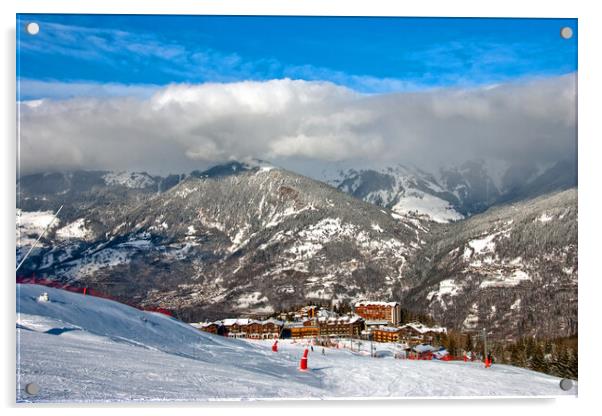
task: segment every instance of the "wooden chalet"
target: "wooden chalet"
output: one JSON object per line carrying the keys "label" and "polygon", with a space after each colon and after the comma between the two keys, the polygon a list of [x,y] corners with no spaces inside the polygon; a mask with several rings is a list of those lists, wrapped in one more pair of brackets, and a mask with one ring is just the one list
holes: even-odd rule
{"label": "wooden chalet", "polygon": [[372,340],[376,342],[401,342],[401,329],[396,327],[382,326],[381,327],[375,328],[371,330]]}
{"label": "wooden chalet", "polygon": [[358,316],[351,317],[345,316],[343,317],[333,318],[322,318],[318,319],[319,335],[329,337],[335,336],[346,337],[359,337],[364,327],[364,320]]}
{"label": "wooden chalet", "polygon": [[393,325],[398,325],[401,321],[401,308],[398,302],[367,301],[363,301],[355,304],[354,307],[354,312],[363,318],[368,321],[380,321],[384,320]]}
{"label": "wooden chalet", "polygon": [[320,330],[316,320],[307,319],[300,322],[289,322],[285,323],[285,327],[290,333],[291,338],[314,338],[319,336]]}
{"label": "wooden chalet", "polygon": [[410,323],[402,326],[400,329],[400,340],[410,345],[416,345],[425,343],[430,344],[437,340],[441,335],[447,333],[446,328],[440,327],[429,327],[420,323]]}

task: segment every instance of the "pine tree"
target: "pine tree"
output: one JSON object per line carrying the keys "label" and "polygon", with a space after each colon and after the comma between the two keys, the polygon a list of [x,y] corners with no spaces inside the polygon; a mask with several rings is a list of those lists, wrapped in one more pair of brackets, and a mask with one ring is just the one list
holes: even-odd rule
{"label": "pine tree", "polygon": [[521,341],[521,343],[513,345],[511,349],[511,355],[510,359],[512,364],[516,366],[523,367],[527,367],[527,358],[524,346]]}
{"label": "pine tree", "polygon": [[503,345],[499,343],[496,343],[492,350],[494,358],[498,363],[502,363],[502,364],[506,363],[505,352]]}
{"label": "pine tree", "polygon": [[570,369],[571,367],[571,361],[570,363],[571,357],[568,348],[562,342],[557,349],[556,358],[554,364],[554,374],[560,377],[564,377],[571,373]]}
{"label": "pine tree", "polygon": [[529,337],[527,337],[524,343],[525,347],[525,356],[526,354],[528,360],[531,360],[535,352],[535,342],[533,338]]}
{"label": "pine tree", "polygon": [[576,346],[575,347],[572,351],[572,353],[569,362],[569,372],[572,377],[576,380],[578,379],[578,350]]}
{"label": "pine tree", "polygon": [[550,340],[546,340],[544,348],[544,354],[552,354],[553,350],[553,345],[551,341]]}
{"label": "pine tree", "polygon": [[531,368],[536,371],[541,372],[548,372],[548,366],[544,354],[544,349],[540,343],[536,343],[534,347],[533,354],[531,357]]}
{"label": "pine tree", "polygon": [[465,351],[469,352],[473,351],[474,347],[472,341],[472,337],[469,333],[466,338],[465,348],[464,346]]}
{"label": "pine tree", "polygon": [[448,339],[450,339],[449,340],[447,349],[450,354],[450,355],[455,356],[457,355],[457,346],[458,346],[455,334],[451,333]]}

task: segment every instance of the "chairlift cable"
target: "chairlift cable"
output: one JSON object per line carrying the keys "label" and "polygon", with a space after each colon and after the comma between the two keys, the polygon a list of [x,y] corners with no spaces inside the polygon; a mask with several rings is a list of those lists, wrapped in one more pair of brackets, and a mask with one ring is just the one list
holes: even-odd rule
{"label": "chairlift cable", "polygon": [[56,219],[59,213],[63,207],[63,205],[60,206],[60,207],[54,215],[52,219],[41,234],[38,237],[34,243],[30,248],[19,264],[17,265],[16,270],[17,271],[18,271],[33,250],[37,245],[41,239],[45,234],[54,222]]}

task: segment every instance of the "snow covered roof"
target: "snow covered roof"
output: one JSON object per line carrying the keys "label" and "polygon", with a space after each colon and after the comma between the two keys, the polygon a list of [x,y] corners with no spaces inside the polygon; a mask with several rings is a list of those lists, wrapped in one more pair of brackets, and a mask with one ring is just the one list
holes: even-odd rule
{"label": "snow covered roof", "polygon": [[449,354],[449,353],[446,349],[442,348],[437,351],[433,352],[433,355],[437,358],[442,358]]}
{"label": "snow covered roof", "polygon": [[398,305],[398,303],[396,302],[373,301],[360,301],[355,304],[355,307],[364,306],[389,306],[393,307]]}
{"label": "snow covered roof", "polygon": [[366,320],[365,323],[366,326],[385,326],[390,322],[387,320]]}
{"label": "snow covered roof", "polygon": [[358,315],[354,315],[350,316],[346,315],[344,316],[333,316],[326,318],[327,317],[322,317],[318,318],[319,323],[320,322],[337,323],[349,324],[357,322],[363,319],[363,318]]}
{"label": "snow covered roof", "polygon": [[236,324],[239,325],[248,325],[253,320],[246,318],[229,318],[223,320],[223,325],[226,326],[231,326]]}
{"label": "snow covered roof", "polygon": [[409,323],[401,327],[402,329],[407,328],[411,328],[422,334],[430,332],[441,333],[445,333],[447,332],[446,328],[437,326],[433,327],[430,327],[420,323]]}
{"label": "snow covered roof", "polygon": [[258,324],[263,325],[268,323],[272,323],[278,326],[282,326],[285,322],[272,318],[263,321],[244,318],[229,318],[222,321],[222,322],[218,321],[214,322],[219,324],[223,323],[224,326],[231,326],[235,324],[240,325]]}
{"label": "snow covered roof", "polygon": [[387,332],[397,332],[401,329],[396,327],[381,326],[375,329],[376,330]]}
{"label": "snow covered roof", "polygon": [[428,344],[420,344],[413,347],[412,350],[418,353],[420,353],[431,352],[435,350],[435,348]]}
{"label": "snow covered roof", "polygon": [[285,322],[284,326],[286,327],[284,328],[293,328],[304,327],[303,322]]}

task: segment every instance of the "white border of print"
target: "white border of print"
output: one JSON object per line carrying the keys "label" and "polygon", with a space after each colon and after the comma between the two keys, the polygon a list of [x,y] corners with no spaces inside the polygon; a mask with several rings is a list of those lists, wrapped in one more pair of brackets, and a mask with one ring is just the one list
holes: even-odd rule
{"label": "white border of print", "polygon": [[[16,131],[15,118],[15,13],[80,13],[211,14],[393,16],[534,17],[579,17],[579,262],[581,279],[579,290],[580,363],[579,398],[516,400],[441,400],[293,402],[214,403],[189,405],[177,410],[181,415],[198,414],[199,410],[213,414],[244,413],[248,415],[263,415],[268,411],[299,415],[323,410],[330,413],[365,414],[375,406],[387,408],[376,411],[391,412],[440,412],[463,415],[486,411],[488,415],[505,415],[519,409],[540,410],[549,415],[581,414],[592,408],[599,395],[598,390],[601,358],[599,354],[600,338],[598,305],[602,291],[597,249],[601,235],[598,204],[600,171],[600,129],[598,100],[601,95],[600,79],[594,79],[593,74],[602,74],[600,53],[596,51],[596,40],[602,39],[602,18],[595,8],[595,2],[550,0],[538,2],[527,2],[523,0],[507,0],[493,3],[472,0],[400,2],[343,0],[320,1],[316,0],[171,0],[167,1],[119,0],[106,0],[95,2],[75,2],[71,0],[5,0],[0,3],[2,26],[2,85],[3,97],[0,103],[3,130],[2,153],[4,171],[0,182],[2,194],[0,232],[2,245],[3,305],[2,336],[2,372],[0,377],[3,407],[10,407],[10,414],[17,411],[14,402],[15,333],[14,329],[15,303],[12,269],[14,265],[15,177]],[[111,406],[111,412],[123,413],[135,411],[149,415],[164,415],[174,410],[165,406]],[[81,407],[66,409],[59,406],[46,406],[40,409],[20,406],[19,414],[41,411],[46,415],[81,415]],[[97,407],[84,410],[88,415],[106,415],[107,407]],[[180,403],[169,407],[183,407]]]}

